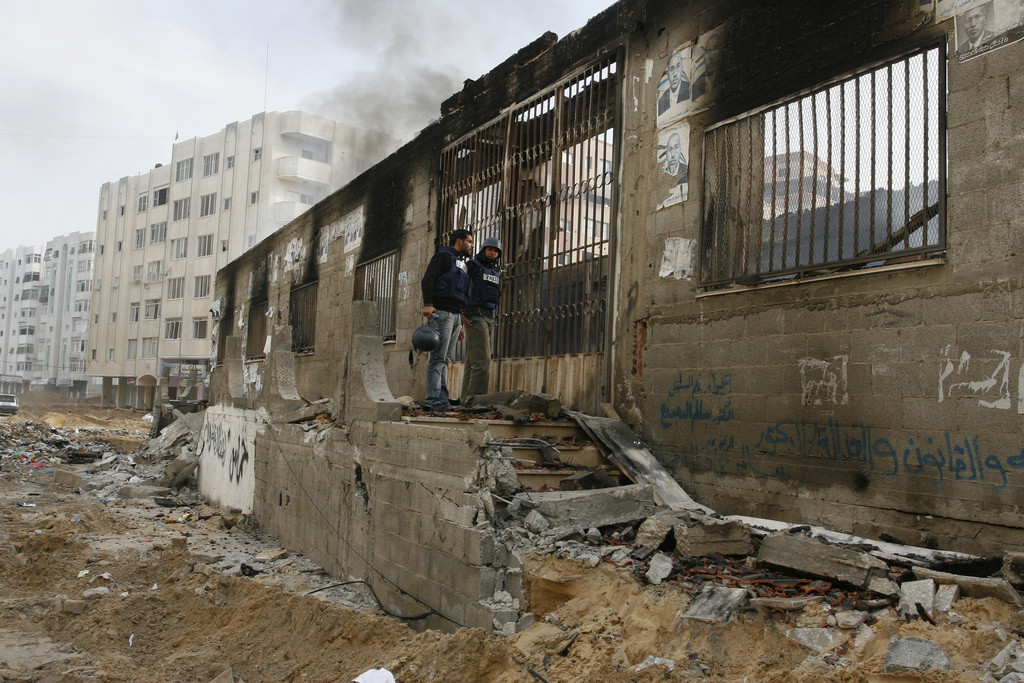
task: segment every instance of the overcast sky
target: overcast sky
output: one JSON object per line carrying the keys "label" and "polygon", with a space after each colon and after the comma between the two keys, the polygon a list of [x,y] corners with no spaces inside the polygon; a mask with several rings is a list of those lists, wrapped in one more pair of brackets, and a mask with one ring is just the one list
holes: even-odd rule
{"label": "overcast sky", "polygon": [[44,243],[50,238],[78,230],[95,230],[99,185],[167,163],[176,133],[182,140],[219,131],[229,122],[244,120],[263,110],[301,109],[364,127],[375,127],[407,139],[438,115],[440,102],[548,30],[563,37],[611,4],[612,0],[251,0],[180,0],[164,3],[135,0],[0,0],[0,231],[0,249]]}

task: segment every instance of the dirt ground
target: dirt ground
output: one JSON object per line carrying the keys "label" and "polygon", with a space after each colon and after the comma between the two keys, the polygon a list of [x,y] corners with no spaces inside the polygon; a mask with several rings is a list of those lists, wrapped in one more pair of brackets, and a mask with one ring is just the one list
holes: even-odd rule
{"label": "dirt ground", "polygon": [[[333,587],[338,581],[299,557],[265,562],[261,574],[246,576],[223,569],[227,565],[278,545],[251,525],[232,525],[230,513],[201,506],[162,508],[150,500],[100,500],[54,484],[52,471],[22,466],[0,452],[0,681],[85,682],[349,681],[370,668],[386,667],[400,683],[455,683],[545,681],[556,683],[666,681],[783,682],[982,681],[983,665],[1013,639],[1024,618],[1013,606],[991,599],[958,601],[954,607],[961,624],[898,621],[893,611],[882,610],[872,625],[838,632],[840,639],[824,653],[814,653],[785,635],[796,626],[825,626],[829,615],[818,606],[784,620],[752,611],[739,613],[729,624],[681,623],[678,616],[693,594],[677,582],[643,587],[626,570],[604,563],[594,567],[549,556],[531,556],[525,564],[537,623],[511,638],[494,637],[478,629],[419,633],[365,605],[369,602],[359,586]],[[922,637],[937,643],[952,658],[955,670],[909,675],[884,675],[882,665],[890,637]],[[104,411],[81,405],[35,407],[26,407],[8,421],[60,419],[69,431],[107,422],[121,431],[148,431],[139,414]],[[672,661],[637,669],[652,655]],[[107,588],[105,595],[83,598],[85,590]]]}

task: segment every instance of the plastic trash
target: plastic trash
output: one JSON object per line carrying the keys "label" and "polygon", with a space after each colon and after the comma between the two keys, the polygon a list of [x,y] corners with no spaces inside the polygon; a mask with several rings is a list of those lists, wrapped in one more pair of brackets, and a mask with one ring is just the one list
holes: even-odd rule
{"label": "plastic trash", "polygon": [[387,670],[382,668],[380,669],[372,669],[360,674],[357,678],[353,679],[353,683],[396,683],[394,676]]}
{"label": "plastic trash", "polygon": [[81,578],[89,574],[91,570],[85,569],[83,569],[78,573],[77,578]]}
{"label": "plastic trash", "polygon": [[16,505],[20,507],[37,507],[37,505],[33,503],[31,503],[17,502]]}

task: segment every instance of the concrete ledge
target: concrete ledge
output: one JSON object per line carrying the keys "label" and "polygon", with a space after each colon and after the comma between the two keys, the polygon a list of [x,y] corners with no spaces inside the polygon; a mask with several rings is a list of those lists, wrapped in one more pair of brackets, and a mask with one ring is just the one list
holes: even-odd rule
{"label": "concrete ledge", "polygon": [[651,486],[635,484],[627,486],[586,491],[567,491],[527,493],[517,494],[517,498],[538,505],[538,511],[554,525],[578,525],[588,528],[644,519],[652,514],[657,507]]}

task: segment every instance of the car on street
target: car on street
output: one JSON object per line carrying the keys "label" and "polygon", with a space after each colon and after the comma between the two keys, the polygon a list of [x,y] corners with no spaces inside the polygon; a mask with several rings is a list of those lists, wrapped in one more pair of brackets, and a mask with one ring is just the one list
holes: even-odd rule
{"label": "car on street", "polygon": [[0,414],[16,414],[19,407],[18,397],[13,394],[0,394]]}

